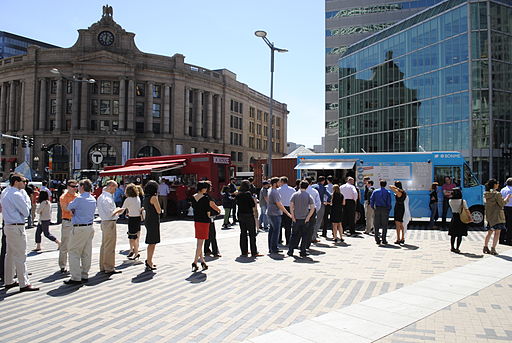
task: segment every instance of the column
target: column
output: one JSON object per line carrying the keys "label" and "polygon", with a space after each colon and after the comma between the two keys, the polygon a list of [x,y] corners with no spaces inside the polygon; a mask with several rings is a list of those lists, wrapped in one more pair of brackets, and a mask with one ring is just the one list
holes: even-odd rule
{"label": "column", "polygon": [[203,106],[202,101],[202,91],[196,89],[195,91],[194,89],[194,105],[193,103],[194,108],[195,128],[195,136],[200,137],[202,136],[202,130],[203,126],[202,117],[202,110]]}
{"label": "column", "polygon": [[80,82],[76,81],[73,81],[72,96],[72,104],[71,125],[71,130],[75,130],[79,128],[80,124],[79,119],[79,103],[80,97],[79,99]]}
{"label": "column", "polygon": [[190,124],[189,120],[189,116],[190,108],[189,110],[190,102],[190,89],[187,87],[185,87],[185,92],[184,111],[184,135],[187,136],[189,135],[189,128]]}
{"label": "column", "polygon": [[47,80],[44,78],[40,80],[40,86],[39,107],[39,122],[38,129],[41,130],[45,130],[46,128],[47,112]]}
{"label": "column", "polygon": [[[20,83],[21,90],[20,99],[20,106],[19,119],[19,123],[18,130],[22,131],[24,130],[25,110],[25,98],[24,100],[25,94],[25,83],[26,82],[22,81]],[[28,161],[29,163],[31,162],[29,161]]]}
{"label": "column", "polygon": [[206,135],[209,139],[213,137],[213,114],[212,93],[207,91],[206,95],[206,99],[207,105],[206,110],[207,108],[206,119],[206,126],[207,124],[206,131]]}
{"label": "column", "polygon": [[[88,121],[89,117],[88,108],[89,103],[88,95],[89,87],[88,83],[83,82],[85,83],[81,83],[81,98],[80,119],[80,130],[82,130],[86,131],[88,128]],[[84,79],[87,79],[87,76],[85,76]]]}
{"label": "column", "polygon": [[153,83],[146,83],[147,87],[146,92],[146,103],[145,124],[145,132],[153,132],[153,109],[152,111],[153,105]]}
{"label": "column", "polygon": [[6,83],[1,83],[0,86],[0,132],[4,132],[5,130],[6,110],[6,103],[7,87]]}
{"label": "column", "polygon": [[12,131],[11,132],[15,130],[15,121],[16,115],[15,111],[16,107],[16,86],[15,81],[10,81],[9,84],[10,84],[9,91],[9,102],[8,123],[8,131]]}
{"label": "column", "polygon": [[130,131],[134,131],[135,122],[134,124],[135,104],[135,85],[134,80],[130,79],[128,83],[128,99],[127,118],[126,129]]}
{"label": "column", "polygon": [[59,132],[62,128],[63,115],[62,106],[62,83],[63,85],[62,79],[58,79],[57,82],[57,87],[56,92],[57,90],[56,101],[56,108],[55,127],[55,131]]}
{"label": "column", "polygon": [[162,132],[166,134],[170,133],[170,107],[171,103],[170,86],[166,84],[164,86],[164,99],[163,116],[162,120],[163,120]]}
{"label": "column", "polygon": [[221,106],[221,97],[220,95],[216,95],[215,97],[216,101],[216,111],[215,115],[216,119],[216,133],[215,137],[220,140],[222,137],[222,133],[221,135],[222,129],[222,125]]}
{"label": "column", "polygon": [[126,80],[122,77],[119,81],[119,120],[118,118],[119,126],[119,130],[123,132],[126,128],[126,119],[125,115],[126,109]]}

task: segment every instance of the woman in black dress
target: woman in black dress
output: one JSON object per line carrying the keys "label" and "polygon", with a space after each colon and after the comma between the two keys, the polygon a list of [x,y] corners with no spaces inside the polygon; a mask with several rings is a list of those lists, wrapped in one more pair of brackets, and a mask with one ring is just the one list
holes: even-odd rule
{"label": "woman in black dress", "polygon": [[343,194],[341,194],[339,185],[335,184],[333,187],[333,193],[331,202],[331,206],[330,219],[332,224],[332,228],[334,243],[338,243],[337,232],[340,236],[339,242],[344,242],[343,238],[342,215],[342,210],[345,203]]}
{"label": "woman in black dress", "polygon": [[145,212],[145,217],[144,221],[147,232],[146,235],[145,243],[148,244],[147,251],[147,258],[145,262],[146,268],[148,270],[155,270],[157,266],[153,264],[153,257],[156,244],[160,242],[160,219],[161,209],[159,204],[157,195],[158,187],[158,182],[151,180],[146,185],[144,189],[144,198],[143,205]]}
{"label": "woman in black dress", "polygon": [[404,226],[403,226],[405,210],[405,201],[408,194],[403,190],[401,181],[395,181],[394,185],[391,185],[390,188],[395,194],[395,198],[394,219],[395,222],[397,239],[396,238],[395,244],[405,244],[404,231]]}
{"label": "woman in black dress", "polygon": [[196,250],[194,260],[192,264],[192,271],[194,272],[198,270],[197,262],[201,259],[201,265],[203,270],[208,269],[203,254],[203,247],[204,241],[208,239],[210,226],[210,214],[212,209],[220,213],[220,210],[212,199],[207,194],[211,187],[208,182],[198,182],[197,187],[197,193],[192,196],[192,205],[194,212],[194,216],[195,236],[197,240]]}
{"label": "woman in black dress", "polygon": [[462,197],[462,193],[459,187],[452,190],[452,196],[449,201],[449,205],[452,211],[452,221],[451,221],[448,233],[451,237],[451,252],[460,253],[459,249],[462,241],[462,236],[467,236],[468,230],[467,228],[468,224],[463,223],[460,218],[460,212],[468,209],[466,201]]}

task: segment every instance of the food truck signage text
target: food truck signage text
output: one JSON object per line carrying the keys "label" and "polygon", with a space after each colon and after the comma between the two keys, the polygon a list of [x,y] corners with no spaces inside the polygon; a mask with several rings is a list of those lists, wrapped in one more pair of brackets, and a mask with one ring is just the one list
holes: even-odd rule
{"label": "food truck signage text", "polygon": [[213,162],[217,164],[230,164],[229,157],[227,157],[213,156]]}

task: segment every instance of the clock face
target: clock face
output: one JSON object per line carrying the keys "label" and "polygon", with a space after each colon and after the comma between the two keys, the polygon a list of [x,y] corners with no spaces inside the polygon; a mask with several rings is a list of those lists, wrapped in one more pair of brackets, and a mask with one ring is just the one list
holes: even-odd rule
{"label": "clock face", "polygon": [[112,45],[114,41],[114,34],[108,31],[103,31],[99,33],[98,38],[99,43],[104,46],[108,46]]}

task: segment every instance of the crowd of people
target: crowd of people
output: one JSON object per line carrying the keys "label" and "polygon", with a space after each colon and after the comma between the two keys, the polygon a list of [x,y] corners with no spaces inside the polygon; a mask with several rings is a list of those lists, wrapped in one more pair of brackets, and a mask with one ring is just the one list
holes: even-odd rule
{"label": "crowd of people", "polygon": [[[145,267],[149,272],[156,269],[153,259],[156,244],[160,243],[160,219],[165,215],[166,201],[163,197],[168,191],[167,183],[150,180],[144,186],[129,184],[121,188],[115,180],[107,181],[97,199],[92,194],[93,186],[90,180],[67,180],[64,191],[58,196],[58,206],[61,224],[60,240],[51,234],[49,228],[51,216],[51,193],[43,182],[41,189],[28,187],[28,180],[21,174],[12,174],[9,179],[9,186],[0,194],[0,202],[3,218],[2,257],[5,261],[0,260],[0,273],[6,290],[18,286],[22,292],[39,290],[30,283],[26,265],[26,224],[31,226],[37,213],[39,218],[35,236],[35,252],[40,251],[42,235],[55,243],[59,251],[58,265],[61,273],[71,275],[66,285],[79,285],[88,282],[92,253],[93,225],[96,211],[99,216],[102,235],[99,262],[100,272],[110,275],[121,273],[115,266],[117,223],[120,216],[126,216],[128,222],[129,260],[138,260],[140,256],[139,244],[142,222],[146,230],[146,252]],[[409,196],[399,180],[388,186],[386,180],[378,180],[378,189],[369,177],[364,178],[364,190],[361,194],[355,186],[354,178],[349,176],[342,185],[334,184],[332,177],[319,176],[316,181],[308,177],[297,181],[294,188],[288,184],[288,177],[275,177],[263,181],[261,189],[257,191],[252,178],[245,180],[237,188],[234,177],[221,191],[224,214],[223,229],[227,229],[238,222],[240,229],[240,256],[256,258],[263,256],[257,246],[256,235],[263,230],[268,232],[268,254],[279,254],[287,247],[287,256],[294,256],[294,250],[299,249],[299,258],[307,258],[312,244],[319,242],[319,236],[326,238],[330,230],[335,246],[344,242],[344,236],[358,236],[356,229],[356,209],[362,199],[366,224],[364,234],[373,235],[377,245],[386,245],[389,220],[393,196],[396,237],[395,244],[404,245],[407,227],[411,217],[409,209]],[[216,238],[215,218],[222,212],[210,195],[212,183],[203,179],[195,186],[195,194],[190,198],[197,242],[192,264],[192,271],[207,270],[205,256],[221,257]],[[484,195],[487,224],[483,253],[495,255],[501,232],[512,229],[512,178],[508,178],[506,185],[499,192],[499,183],[493,179],[487,181]],[[443,224],[450,208],[453,216],[448,229],[452,252],[459,254],[463,236],[467,236],[471,217],[461,190],[447,177],[443,186]],[[432,183],[430,196],[431,219],[428,228],[432,228],[438,218],[437,209],[438,200],[437,183]],[[179,205],[184,212],[188,203]]]}

